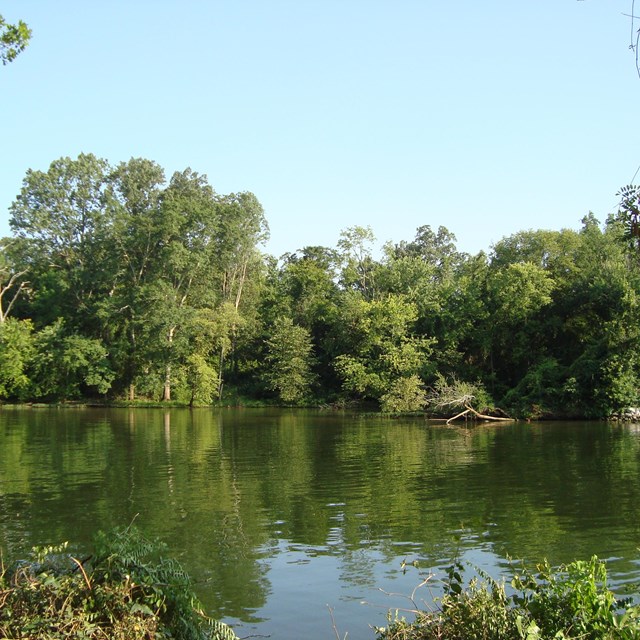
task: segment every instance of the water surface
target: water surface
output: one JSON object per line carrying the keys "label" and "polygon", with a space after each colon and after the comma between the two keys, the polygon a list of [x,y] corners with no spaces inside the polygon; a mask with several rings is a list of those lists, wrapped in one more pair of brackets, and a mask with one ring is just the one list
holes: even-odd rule
{"label": "water surface", "polygon": [[[640,431],[638,426],[601,423],[512,423],[467,428],[430,424],[421,419],[400,420],[326,412],[258,410],[58,409],[4,409],[0,411],[0,547],[7,557],[21,557],[31,546],[66,541],[87,549],[96,530],[135,522],[148,536],[161,538],[195,579],[197,592],[211,613],[233,624],[239,636],[266,634],[277,640],[348,637],[352,640],[374,639],[370,625],[383,625],[388,608],[412,607],[406,598],[429,571],[439,576],[454,557],[461,557],[497,576],[506,571],[509,557],[534,562],[546,557],[554,564],[595,555],[607,560],[616,590],[640,580]],[[429,603],[438,590],[435,580],[432,588],[419,589],[415,598]],[[420,565],[403,573],[401,562]]]}

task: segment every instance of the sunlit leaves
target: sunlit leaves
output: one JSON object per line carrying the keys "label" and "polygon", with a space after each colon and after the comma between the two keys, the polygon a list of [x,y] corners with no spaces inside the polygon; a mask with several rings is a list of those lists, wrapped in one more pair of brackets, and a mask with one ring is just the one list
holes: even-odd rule
{"label": "sunlit leaves", "polygon": [[313,348],[309,331],[303,327],[294,324],[290,318],[284,317],[277,320],[266,343],[267,349],[266,366],[264,372],[264,377],[268,388],[276,392],[280,400],[286,404],[297,403],[309,396],[310,386],[314,378],[311,367]]}
{"label": "sunlit leaves", "polygon": [[30,384],[28,373],[28,367],[34,355],[33,328],[31,321],[9,318],[0,324],[0,399],[20,399],[27,396]]}
{"label": "sunlit leaves", "polygon": [[406,413],[419,411],[425,408],[427,400],[424,384],[420,378],[416,375],[412,375],[398,378],[391,382],[389,389],[380,397],[381,411],[388,413]]}
{"label": "sunlit leaves", "polygon": [[0,59],[3,65],[5,65],[12,61],[26,48],[29,43],[32,33],[31,29],[21,20],[16,24],[8,24],[0,14]]}
{"label": "sunlit leaves", "polygon": [[341,321],[349,339],[345,339],[346,352],[336,357],[334,366],[343,383],[343,389],[349,393],[376,400],[391,389],[390,384],[396,379],[421,374],[431,350],[432,340],[412,334],[412,326],[417,317],[416,307],[398,295],[371,301],[358,297],[346,297],[341,312]]}
{"label": "sunlit leaves", "polygon": [[554,288],[554,284],[548,273],[541,268],[531,263],[514,263],[497,272],[491,279],[490,284],[496,304],[496,314],[499,319],[509,323],[523,322],[552,301],[551,294]]}

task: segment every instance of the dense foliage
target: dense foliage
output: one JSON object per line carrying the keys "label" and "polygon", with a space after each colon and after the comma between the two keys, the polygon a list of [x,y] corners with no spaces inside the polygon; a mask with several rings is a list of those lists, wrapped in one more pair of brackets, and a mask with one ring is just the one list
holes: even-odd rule
{"label": "dense foliage", "polygon": [[187,404],[230,403],[239,397],[289,404],[365,402],[389,412],[423,410],[438,380],[468,384],[479,390],[477,410],[498,406],[517,416],[605,416],[638,402],[640,363],[637,239],[637,188],[624,187],[620,212],[601,225],[591,214],[583,218],[581,230],[526,230],[502,239],[487,253],[471,255],[457,251],[454,236],[444,227],[421,226],[412,240],[385,245],[382,255],[374,258],[372,229],[355,227],[343,231],[334,248],[309,246],[275,259],[259,251],[268,233],[263,209],[253,193],[217,195],[205,177],[187,169],[166,180],[162,168],[150,160],[132,159],[114,166],[92,155],[55,160],[47,171],[28,171],[21,190],[10,210],[13,236],[0,240],[0,400],[50,402],[82,399],[175,401]]}
{"label": "dense foliage", "polygon": [[81,562],[66,552],[66,545],[35,549],[32,561],[17,563],[12,568],[4,568],[0,574],[0,635],[4,638],[29,638],[33,640],[50,640],[66,638],[141,640],[172,638],[179,640],[233,640],[237,637],[230,627],[205,615],[192,591],[189,578],[176,561],[163,555],[164,547],[160,543],[147,540],[134,527],[97,535],[95,554]]}
{"label": "dense foliage", "polygon": [[416,610],[416,619],[412,622],[397,616],[390,621],[389,627],[377,629],[379,640],[459,640],[470,638],[482,640],[633,640],[640,637],[640,610],[628,600],[620,600],[607,588],[607,573],[604,563],[593,556],[590,561],[576,561],[555,571],[546,563],[540,565],[535,573],[525,569],[514,576],[508,593],[505,584],[492,579],[481,571],[467,586],[463,583],[461,563],[455,563],[449,570],[444,594],[435,610]]}

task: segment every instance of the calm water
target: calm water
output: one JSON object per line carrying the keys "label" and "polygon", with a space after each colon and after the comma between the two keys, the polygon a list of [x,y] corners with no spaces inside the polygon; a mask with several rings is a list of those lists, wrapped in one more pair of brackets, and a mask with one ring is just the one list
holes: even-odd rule
{"label": "calm water", "polygon": [[[239,636],[267,635],[276,640],[348,637],[352,640],[375,638],[369,625],[383,625],[388,608],[411,607],[406,598],[429,570],[439,575],[456,554],[497,576],[506,570],[508,556],[533,562],[546,557],[554,564],[595,555],[607,560],[614,584],[621,593],[640,576],[640,425],[613,426],[605,423],[521,423],[467,428],[429,425],[422,420],[398,420],[327,413],[250,410],[106,410],[4,409],[0,411],[0,548],[11,558],[22,557],[32,545],[70,540],[74,546],[89,547],[94,531],[134,522],[149,536],[162,538],[195,579],[199,595],[211,613],[233,624]],[[439,590],[419,589],[415,599],[428,602]],[[402,573],[401,561],[419,561],[420,568]]]}

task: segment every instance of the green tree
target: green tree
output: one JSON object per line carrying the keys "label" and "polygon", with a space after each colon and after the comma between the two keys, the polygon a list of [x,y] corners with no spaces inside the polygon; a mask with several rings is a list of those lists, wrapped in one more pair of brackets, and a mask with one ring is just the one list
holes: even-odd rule
{"label": "green tree", "polygon": [[185,371],[186,383],[190,391],[189,404],[191,407],[195,404],[210,404],[217,394],[219,378],[217,373],[207,358],[198,353],[192,353],[187,356],[185,364]]}
{"label": "green tree", "polygon": [[64,321],[60,319],[53,324],[36,333],[33,342],[35,352],[31,361],[30,375],[32,384],[31,394],[33,398],[48,400],[53,399],[72,400],[96,393],[103,395],[109,391],[114,375],[109,365],[106,348],[97,340],[71,333],[66,333]]}
{"label": "green tree", "polygon": [[309,331],[303,327],[294,324],[290,317],[282,317],[277,320],[266,343],[267,349],[265,368],[263,376],[268,388],[277,393],[280,400],[287,404],[297,404],[309,396],[310,388],[314,378],[312,370],[313,347]]}
{"label": "green tree", "polygon": [[385,257],[376,277],[380,292],[403,294],[407,300],[416,305],[417,313],[415,333],[429,336],[435,340],[432,358],[432,371],[456,372],[468,367],[465,340],[468,336],[476,336],[476,327],[484,312],[485,293],[481,276],[484,270],[481,256],[477,259],[457,251],[454,235],[441,225],[435,233],[428,224],[417,228],[414,241],[385,245]]}
{"label": "green tree", "polygon": [[387,392],[382,395],[380,399],[381,410],[386,413],[404,413],[415,412],[423,409],[427,401],[427,397],[422,380],[415,373],[414,375],[401,377],[392,381]]}
{"label": "green tree", "polygon": [[554,286],[553,280],[544,269],[532,263],[512,263],[492,275],[489,285],[492,293],[492,300],[495,305],[494,310],[494,320],[512,326],[524,323],[543,308],[551,303]]}
{"label": "green tree", "polygon": [[[315,348],[314,371],[318,376],[318,386],[326,397],[338,391],[333,361],[335,354],[334,326],[337,317],[340,292],[337,282],[337,259],[336,252],[326,247],[310,246],[291,254],[284,255],[280,266],[273,262],[269,265],[260,306],[261,338],[264,343],[271,328],[279,317],[289,316],[295,324],[305,328],[309,331]],[[254,355],[260,349],[259,344],[253,350]]]}
{"label": "green tree", "polygon": [[12,61],[26,48],[29,43],[32,33],[31,29],[20,19],[17,24],[9,24],[0,14],[0,59],[3,65],[5,65]]}
{"label": "green tree", "polygon": [[31,382],[28,373],[34,353],[33,328],[30,320],[20,320],[9,318],[0,324],[0,398],[5,400],[10,399],[16,399],[21,400],[27,398]]}
{"label": "green tree", "polygon": [[[231,339],[221,342],[218,357],[221,391],[224,376],[237,380],[242,374],[239,357],[251,352],[253,342],[260,329],[258,316],[260,295],[264,274],[264,261],[258,247],[268,239],[269,230],[262,206],[254,194],[250,192],[243,192],[218,197],[220,226],[214,245],[216,256],[214,275],[215,289],[220,295],[220,303],[226,306],[232,305],[236,313],[225,313],[224,317],[232,322],[225,332]],[[242,318],[242,322],[237,322],[237,318]]]}
{"label": "green tree", "polygon": [[342,231],[338,242],[339,258],[342,266],[340,280],[343,287],[347,290],[359,291],[365,298],[370,299],[375,295],[375,279],[374,274],[375,270],[371,250],[371,246],[376,239],[371,227],[354,226]]}
{"label": "green tree", "polygon": [[622,231],[619,225],[613,222],[601,228],[594,216],[584,218],[580,233],[581,245],[573,256],[578,270],[562,289],[562,296],[557,297],[557,315],[563,318],[557,347],[561,362],[567,367],[567,376],[574,381],[573,404],[584,414],[603,416],[630,404],[637,404],[639,383],[638,366],[640,337],[639,324],[639,298],[640,286],[638,270],[629,262],[622,239]]}
{"label": "green tree", "polygon": [[236,309],[240,307],[246,284],[252,270],[261,261],[256,246],[265,243],[269,236],[268,227],[262,206],[254,194],[248,191],[219,197],[220,213],[220,225],[215,241],[218,263],[220,285],[223,301],[232,301]]}
{"label": "green tree", "polygon": [[287,306],[296,322],[310,329],[327,320],[333,309],[338,291],[336,283],[336,269],[337,255],[333,250],[322,247],[306,247],[297,253],[285,255],[282,267],[279,272],[278,295]]}
{"label": "green tree", "polygon": [[66,318],[68,323],[80,330],[95,329],[96,304],[111,291],[113,279],[108,267],[112,253],[109,220],[104,212],[108,196],[108,163],[90,154],[81,154],[77,159],[63,158],[53,162],[47,172],[28,170],[20,193],[10,208],[10,224],[15,236],[12,250],[21,262],[21,269],[28,268],[32,284],[33,310],[42,325],[50,324],[60,317]]}
{"label": "green tree", "polygon": [[150,316],[155,315],[147,300],[148,286],[157,278],[160,271],[157,265],[158,259],[166,240],[162,202],[165,179],[164,170],[155,162],[139,158],[132,158],[111,170],[108,177],[109,185],[108,216],[112,225],[110,236],[110,251],[104,265],[110,276],[109,295],[101,297],[98,313],[101,325],[101,333],[105,338],[117,364],[117,378],[119,389],[126,389],[129,399],[133,400],[141,377],[148,381],[149,364],[153,348],[148,339],[149,334],[146,330]]}
{"label": "green tree", "polygon": [[[491,346],[490,373],[483,379],[492,381],[492,390],[500,401],[522,414],[541,415],[603,416],[626,405],[637,403],[638,373],[638,272],[632,268],[621,241],[623,231],[619,222],[612,218],[603,230],[596,218],[591,214],[585,217],[581,231],[536,231],[523,232],[502,240],[495,247],[488,280],[489,302],[495,313],[488,317],[481,333],[488,335]],[[525,300],[521,308],[515,301]]]}
{"label": "green tree", "polygon": [[430,225],[424,225],[417,228],[414,240],[410,242],[402,241],[393,247],[392,254],[396,259],[405,257],[416,258],[433,268],[434,277],[443,282],[451,277],[457,265],[464,256],[456,250],[456,236],[443,226],[439,226],[437,232],[433,231]]}
{"label": "green tree", "polygon": [[[267,237],[263,210],[253,193],[217,195],[205,177],[189,169],[174,174],[167,185],[162,167],[151,161],[136,157],[113,168],[105,161],[84,153],[75,160],[66,157],[52,163],[47,172],[28,171],[22,189],[11,208],[11,225],[14,233],[11,270],[0,270],[4,315],[11,309],[28,270],[31,293],[29,312],[39,330],[54,325],[58,318],[64,319],[65,333],[100,342],[108,348],[117,382],[116,393],[125,391],[132,400],[137,390],[169,401],[176,383],[184,393],[188,371],[192,389],[200,388],[196,395],[209,395],[202,389],[203,357],[208,365],[207,376],[217,375],[219,393],[226,357],[235,347],[238,329],[252,324],[239,319],[243,313],[257,315],[254,286],[263,267],[256,245]],[[215,310],[233,325],[222,330],[217,321],[216,355],[203,347],[194,330],[200,311]],[[232,304],[234,314],[223,311]],[[248,291],[250,302],[243,306]]]}
{"label": "green tree", "polygon": [[487,303],[490,313],[485,320],[489,325],[485,333],[488,338],[491,391],[496,397],[500,397],[508,389],[516,385],[530,367],[536,363],[545,353],[544,343],[540,343],[539,337],[543,333],[542,328],[546,323],[548,308],[552,301],[552,293],[555,287],[555,283],[546,270],[531,262],[515,262],[499,268],[489,270],[487,281]]}
{"label": "green tree", "polygon": [[179,360],[189,355],[189,345],[183,334],[177,342],[177,332],[185,330],[193,309],[215,305],[211,275],[215,273],[216,246],[220,221],[215,193],[204,177],[188,169],[183,172],[174,174],[163,196],[162,215],[165,227],[165,238],[157,259],[158,272],[150,289],[154,316],[153,320],[161,346],[157,352],[164,364],[163,400],[171,400],[171,370]]}
{"label": "green tree", "polygon": [[341,342],[344,352],[335,358],[334,366],[343,383],[343,390],[357,397],[379,401],[382,395],[390,391],[392,383],[399,378],[422,374],[427,363],[427,359],[431,352],[432,340],[412,334],[411,329],[417,317],[416,306],[408,302],[402,296],[390,295],[380,300],[366,301],[354,293],[343,298],[338,324],[341,332]]}

